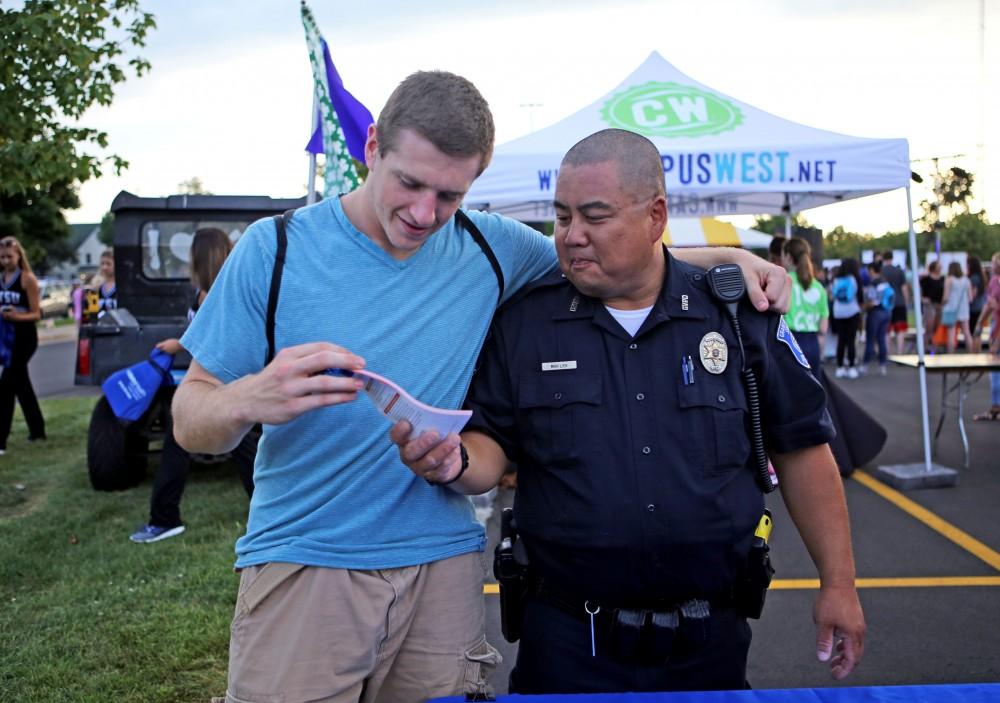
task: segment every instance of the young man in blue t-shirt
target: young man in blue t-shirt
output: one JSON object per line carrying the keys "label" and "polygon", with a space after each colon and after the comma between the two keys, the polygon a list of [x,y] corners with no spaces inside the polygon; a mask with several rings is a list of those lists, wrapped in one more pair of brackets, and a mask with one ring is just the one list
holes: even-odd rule
{"label": "young man in blue t-shirt", "polygon": [[[488,106],[471,82],[449,73],[423,72],[410,76],[396,89],[368,134],[365,153],[369,176],[357,191],[297,211],[288,226],[288,246],[275,323],[276,358],[266,365],[265,316],[276,247],[274,224],[268,219],[251,225],[231,255],[197,317],[181,341],[195,359],[174,399],[175,437],[189,451],[218,453],[231,449],[256,422],[264,425],[246,534],[237,541],[237,568],[242,571],[230,646],[228,701],[413,701],[480,690],[500,655],[486,642],[482,593],[484,536],[465,495],[417,479],[400,461],[388,435],[388,425],[369,402],[356,402],[359,380],[324,374],[323,370],[369,368],[398,382],[426,404],[459,408],[498,299],[498,279],[482,250],[454,217],[458,206],[493,154],[494,128]],[[497,259],[505,284],[503,300],[557,265],[551,242],[524,225],[499,216],[469,212]],[[757,306],[787,299],[785,272],[742,251],[682,253],[682,257],[699,266],[734,260],[744,265]]]}

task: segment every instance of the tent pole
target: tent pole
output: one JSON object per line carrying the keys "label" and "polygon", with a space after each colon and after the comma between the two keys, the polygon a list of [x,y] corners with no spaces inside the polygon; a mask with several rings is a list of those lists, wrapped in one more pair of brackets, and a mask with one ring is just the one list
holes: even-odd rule
{"label": "tent pole", "polygon": [[790,198],[788,193],[785,193],[785,197],[783,209],[785,216],[785,239],[791,239],[791,222],[792,214],[790,206]]}
{"label": "tent pole", "polygon": [[912,274],[912,285],[915,317],[918,360],[918,369],[920,388],[922,424],[925,464],[925,471],[931,472],[931,449],[929,425],[927,387],[925,362],[924,331],[921,303],[921,296],[915,232],[913,225],[911,189],[907,184],[906,191],[908,222],[908,237],[910,253],[910,267]]}

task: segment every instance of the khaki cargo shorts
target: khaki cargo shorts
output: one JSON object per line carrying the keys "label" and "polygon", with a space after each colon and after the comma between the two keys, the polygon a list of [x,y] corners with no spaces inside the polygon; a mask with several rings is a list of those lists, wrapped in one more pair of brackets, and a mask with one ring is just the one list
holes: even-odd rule
{"label": "khaki cargo shorts", "polygon": [[482,553],[476,552],[417,566],[376,570],[333,569],[284,563],[270,563],[243,569],[231,633],[227,703],[359,702],[364,703],[417,703],[430,698],[486,692],[487,678],[500,661],[500,655],[485,639],[483,585],[486,567]]}

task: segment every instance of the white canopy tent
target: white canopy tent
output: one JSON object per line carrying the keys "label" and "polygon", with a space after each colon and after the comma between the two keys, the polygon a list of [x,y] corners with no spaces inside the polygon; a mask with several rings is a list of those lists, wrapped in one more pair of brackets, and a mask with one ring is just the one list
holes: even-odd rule
{"label": "white canopy tent", "polygon": [[792,212],[907,186],[910,174],[907,142],[903,139],[872,139],[853,137],[801,125],[775,116],[720,93],[689,78],[655,52],[623,82],[595,102],[558,123],[499,146],[488,169],[477,179],[466,198],[467,204],[531,221],[553,220],[551,202],[561,158],[572,145],[589,134],[610,127],[628,129],[649,137],[659,148],[663,162],[672,218]]}
{"label": "white canopy tent", "polygon": [[[678,223],[680,218],[746,214],[791,214],[814,207],[906,187],[907,224],[910,234],[911,269],[917,271],[915,236],[913,230],[908,145],[906,140],[860,138],[808,127],[770,114],[694,81],[654,52],[631,75],[592,104],[553,125],[499,146],[488,169],[477,179],[465,200],[466,205],[499,212],[524,221],[553,220],[552,198],[562,157],[577,141],[603,128],[614,127],[635,131],[650,138],[660,151],[669,196],[671,222]],[[923,339],[917,334],[926,474],[932,474],[931,457]],[[917,329],[924,328],[919,304],[916,308]],[[919,282],[915,280],[915,299],[919,300]]]}

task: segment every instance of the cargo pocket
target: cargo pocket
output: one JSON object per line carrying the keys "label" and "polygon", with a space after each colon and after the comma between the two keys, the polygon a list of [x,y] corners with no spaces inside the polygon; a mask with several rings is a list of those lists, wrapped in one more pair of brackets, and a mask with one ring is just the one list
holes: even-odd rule
{"label": "cargo pocket", "polygon": [[244,586],[241,583],[241,588],[237,598],[237,617],[249,615],[277,588],[293,575],[305,568],[303,564],[297,564],[278,562],[271,562],[262,566]]}
{"label": "cargo pocket", "polygon": [[495,694],[487,679],[502,660],[500,653],[491,645],[487,642],[485,634],[478,642],[464,652],[464,670],[463,691],[466,701],[482,701],[495,700]]}

